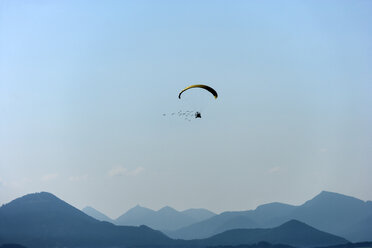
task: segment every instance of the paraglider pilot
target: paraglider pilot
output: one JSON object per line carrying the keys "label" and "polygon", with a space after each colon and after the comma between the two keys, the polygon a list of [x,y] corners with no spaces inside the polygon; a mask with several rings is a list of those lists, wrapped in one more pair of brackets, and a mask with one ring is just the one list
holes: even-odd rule
{"label": "paraglider pilot", "polygon": [[195,114],[195,118],[201,118],[201,113],[200,112],[196,112]]}

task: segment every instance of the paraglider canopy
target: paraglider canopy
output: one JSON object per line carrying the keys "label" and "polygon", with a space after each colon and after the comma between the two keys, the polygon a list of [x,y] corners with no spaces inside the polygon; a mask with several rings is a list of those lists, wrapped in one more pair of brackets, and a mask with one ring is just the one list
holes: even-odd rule
{"label": "paraglider canopy", "polygon": [[218,95],[216,91],[211,87],[206,85],[198,84],[197,85],[193,85],[189,86],[184,89],[179,93],[178,98],[181,99],[181,97],[182,93],[189,89],[194,88],[200,88],[204,89],[208,91],[213,95],[216,100],[218,96]]}

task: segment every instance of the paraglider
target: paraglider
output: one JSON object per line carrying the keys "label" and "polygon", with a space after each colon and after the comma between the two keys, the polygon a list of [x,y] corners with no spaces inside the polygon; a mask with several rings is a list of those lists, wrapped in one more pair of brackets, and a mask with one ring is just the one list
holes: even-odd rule
{"label": "paraglider", "polygon": [[181,96],[183,92],[192,88],[200,88],[204,89],[208,91],[213,95],[216,100],[218,96],[218,95],[216,91],[211,87],[206,85],[199,84],[197,85],[193,85],[189,86],[184,89],[179,93],[178,98],[181,99]]}
{"label": "paraglider", "polygon": [[[193,88],[199,88],[207,91],[211,93],[214,97],[216,99],[218,98],[218,94],[216,90],[215,90],[211,87],[206,85],[198,84],[196,85],[192,85],[185,88],[179,93],[178,98],[181,99],[181,95],[186,91]],[[196,113],[195,111],[195,118],[201,118],[201,114],[198,110]]]}

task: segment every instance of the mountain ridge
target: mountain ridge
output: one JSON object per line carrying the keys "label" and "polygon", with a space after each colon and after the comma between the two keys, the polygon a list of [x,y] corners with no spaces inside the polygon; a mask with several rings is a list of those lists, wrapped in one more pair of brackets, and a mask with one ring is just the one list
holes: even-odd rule
{"label": "mountain ridge", "polygon": [[204,209],[188,209],[183,211],[179,211],[169,206],[166,206],[156,211],[154,210],[137,205],[126,212],[117,218],[114,223],[118,225],[134,225],[132,226],[146,225],[154,229],[159,230],[166,232],[170,230],[175,230],[180,228],[184,226],[187,226],[215,215],[214,213],[208,210]]}
{"label": "mountain ridge", "polygon": [[[368,216],[372,216],[372,206],[371,201],[363,201],[357,198],[327,191],[322,191],[316,196],[300,205],[296,206],[277,202],[260,205],[255,210],[237,211],[224,212],[211,218],[171,232],[167,232],[167,235],[173,238],[189,239],[202,238],[207,238],[216,234],[216,226],[220,226],[219,231],[228,230],[248,226],[253,222],[257,222],[256,228],[270,228],[284,223],[292,219],[296,219],[320,230],[344,237],[354,242],[359,242],[372,240],[372,233],[364,230],[372,230],[372,221],[368,221]],[[241,221],[237,221],[232,225],[231,219],[241,218]],[[360,232],[353,232],[354,229]]]}
{"label": "mountain ridge", "polygon": [[312,247],[320,245],[334,245],[343,244],[348,242],[346,239],[320,231],[306,224],[296,220],[291,220],[277,227],[273,228],[237,229],[229,230],[206,239],[198,241],[209,246],[218,245],[228,245],[251,244],[258,243],[264,241],[273,244],[285,244],[297,247]]}
{"label": "mountain ridge", "polygon": [[[185,248],[204,247],[215,244],[220,245],[227,243],[235,244],[236,241],[249,242],[263,239],[252,229],[236,229],[221,233],[208,239],[200,240],[177,240],[171,239],[160,232],[143,225],[139,227],[123,226],[117,226],[111,223],[96,220],[74,207],[51,194],[42,192],[28,195],[16,199],[0,207],[0,244],[18,243],[29,248],[44,247],[139,247],[152,247],[165,248],[176,247]],[[330,234],[324,234],[327,238],[321,240],[319,236],[307,233],[304,222],[292,221],[285,225],[274,228],[271,231],[275,231],[272,236],[280,230],[284,233],[282,237],[279,236],[277,242],[284,243],[288,243],[293,242],[288,237],[298,236],[299,234],[307,236],[323,245],[330,244],[327,240],[334,236]],[[227,234],[235,233],[234,239],[227,240],[224,237],[220,243],[215,240],[222,237]],[[247,232],[254,233],[255,237],[251,235],[251,239],[245,239]],[[307,227],[317,233],[325,233],[311,227]],[[340,243],[344,242],[343,238],[337,237]],[[261,232],[271,232],[268,228]],[[306,246],[306,242],[301,245]]]}

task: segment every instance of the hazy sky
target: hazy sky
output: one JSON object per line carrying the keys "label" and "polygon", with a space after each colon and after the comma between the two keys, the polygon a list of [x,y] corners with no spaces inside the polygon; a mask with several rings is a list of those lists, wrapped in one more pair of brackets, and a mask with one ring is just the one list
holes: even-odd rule
{"label": "hazy sky", "polygon": [[[372,0],[301,1],[151,1],[52,1],[0,0],[0,205],[28,193],[42,191],[50,192],[78,208],[90,205],[114,218],[137,204],[157,210],[167,204],[179,210],[204,207],[214,211],[253,209],[260,204],[276,201],[299,205],[324,190],[350,195],[366,200],[372,199]],[[208,98],[201,118],[188,121],[168,114],[188,109],[190,103],[177,98],[179,90],[193,83],[206,83],[219,91],[219,99]]]}

